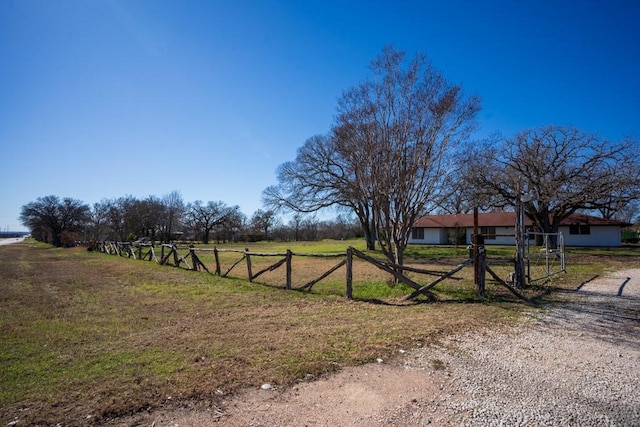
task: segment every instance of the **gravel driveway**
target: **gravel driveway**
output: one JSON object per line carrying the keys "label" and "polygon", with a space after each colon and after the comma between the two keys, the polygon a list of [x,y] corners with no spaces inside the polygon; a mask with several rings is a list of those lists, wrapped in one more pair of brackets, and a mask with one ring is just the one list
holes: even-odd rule
{"label": "gravel driveway", "polygon": [[445,382],[441,394],[431,402],[417,402],[410,408],[406,408],[398,419],[408,425],[527,426],[640,426],[640,268],[619,272],[609,277],[596,279],[582,286],[579,291],[563,295],[563,303],[543,312],[534,312],[519,326],[485,336],[471,335],[454,337],[440,347],[417,352],[405,361],[409,369],[422,369],[434,360],[442,362],[443,374],[451,380]]}

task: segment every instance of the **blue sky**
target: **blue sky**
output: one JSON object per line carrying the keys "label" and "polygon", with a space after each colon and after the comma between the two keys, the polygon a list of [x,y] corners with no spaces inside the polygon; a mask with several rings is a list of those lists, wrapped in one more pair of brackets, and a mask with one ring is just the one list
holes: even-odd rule
{"label": "blue sky", "polygon": [[572,1],[331,1],[57,0],[0,0],[0,229],[23,229],[18,219],[21,206],[45,195],[69,196],[93,204],[103,198],[161,196],[178,189],[186,202],[215,200],[238,206],[248,216],[261,207],[261,190],[276,183],[276,166],[293,158],[306,138],[329,131],[341,92],[368,77],[368,64],[388,43],[409,53],[422,52],[452,81],[483,98],[478,137],[498,131],[507,136],[530,127],[553,124],[574,126],[612,140],[640,136],[640,2],[634,0]]}

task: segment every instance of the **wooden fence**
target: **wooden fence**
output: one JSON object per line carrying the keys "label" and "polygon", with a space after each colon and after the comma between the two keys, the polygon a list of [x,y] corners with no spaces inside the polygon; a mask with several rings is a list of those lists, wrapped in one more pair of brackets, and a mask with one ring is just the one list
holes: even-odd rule
{"label": "wooden fence", "polygon": [[[345,252],[329,254],[314,254],[294,252],[290,250],[280,253],[270,253],[252,252],[248,249],[197,248],[193,246],[181,249],[174,244],[163,244],[158,247],[147,243],[121,242],[102,242],[92,247],[103,253],[143,260],[154,261],[161,265],[167,265],[197,271],[202,270],[225,278],[244,261],[248,279],[251,283],[263,274],[277,270],[284,265],[285,269],[285,281],[284,288],[290,290],[310,290],[316,284],[341,268],[345,266],[345,294],[348,299],[353,299],[353,258],[360,259],[391,275],[396,281],[404,284],[414,290],[404,299],[412,300],[423,294],[432,299],[431,289],[443,280],[453,278],[456,273],[470,265],[476,265],[474,277],[479,296],[484,296],[486,272],[520,298],[526,299],[506,281],[500,278],[492,269],[487,266],[486,253],[483,248],[471,252],[469,258],[447,271],[439,271],[398,265],[376,259],[352,247],[348,247]],[[337,260],[336,264],[316,278],[301,285],[294,286],[292,278],[293,257],[333,258]],[[269,257],[278,259],[257,271],[254,271],[253,257]],[[225,252],[239,255],[223,273],[220,257]],[[426,284],[420,284],[407,276],[407,272],[437,277]],[[213,253],[213,265],[207,266],[201,259],[205,253]]]}

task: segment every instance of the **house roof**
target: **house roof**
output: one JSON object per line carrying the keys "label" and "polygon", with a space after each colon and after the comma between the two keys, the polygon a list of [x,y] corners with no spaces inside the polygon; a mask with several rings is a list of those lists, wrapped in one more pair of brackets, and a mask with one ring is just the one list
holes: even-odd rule
{"label": "house roof", "polygon": [[[473,218],[473,214],[447,214],[445,215],[427,215],[419,218],[414,222],[414,227],[423,228],[453,228],[460,227],[464,228],[473,227],[474,223]],[[515,212],[494,212],[492,213],[480,213],[478,216],[478,226],[483,227],[510,227],[515,226],[516,216]],[[614,225],[622,226],[626,224],[619,221],[605,219],[584,214],[575,213],[563,221],[559,224],[564,226],[575,225],[609,226]],[[525,223],[528,227],[533,224],[529,218],[525,218]]]}
{"label": "house roof", "polygon": [[609,226],[613,225],[624,226],[628,223],[621,221],[615,220],[602,218],[579,213],[575,213],[565,220],[561,222],[561,225],[580,225]]}

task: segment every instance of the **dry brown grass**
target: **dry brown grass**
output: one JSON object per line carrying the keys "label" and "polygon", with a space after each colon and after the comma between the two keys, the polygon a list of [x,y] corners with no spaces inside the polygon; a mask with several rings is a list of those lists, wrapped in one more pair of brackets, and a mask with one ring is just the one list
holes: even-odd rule
{"label": "dry brown grass", "polygon": [[[406,289],[380,290],[387,276],[359,262],[356,267],[356,299],[359,291],[366,297],[352,302],[343,298],[344,269],[315,286],[312,292],[294,292],[276,288],[284,283],[282,269],[259,279],[271,284],[266,286],[240,279],[226,278],[76,249],[55,249],[31,243],[0,247],[0,418],[4,425],[18,418],[21,424],[85,425],[155,407],[195,402],[203,406],[216,405],[223,395],[265,383],[287,385],[334,371],[341,367],[392,356],[399,349],[423,345],[454,331],[500,324],[513,318],[522,306],[498,288],[491,290],[492,302],[470,300],[473,289],[465,280],[442,285],[440,302],[425,304],[400,303]],[[294,264],[298,283],[310,280],[338,261],[303,258]],[[366,302],[372,294],[381,296],[385,304]]]}

